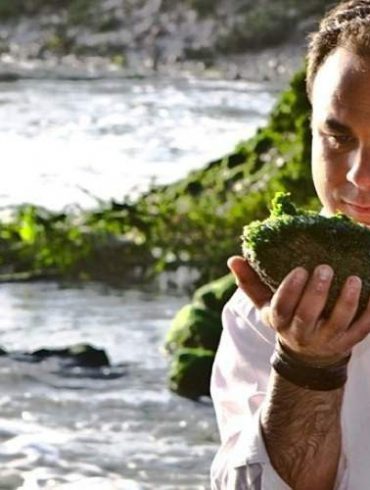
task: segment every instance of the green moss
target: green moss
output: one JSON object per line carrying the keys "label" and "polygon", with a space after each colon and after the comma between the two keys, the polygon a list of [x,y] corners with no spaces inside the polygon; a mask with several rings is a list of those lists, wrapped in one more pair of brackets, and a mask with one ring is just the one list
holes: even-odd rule
{"label": "green moss", "polygon": [[210,395],[210,388],[209,384],[214,358],[214,353],[203,349],[180,349],[173,358],[171,364],[169,374],[169,385],[170,389],[181,396],[196,400],[201,397]]}
{"label": "green moss", "polygon": [[194,303],[198,304],[217,313],[221,313],[223,307],[228,300],[229,300],[236,289],[235,279],[232,274],[229,274],[203,286],[194,293],[193,299]]}
{"label": "green moss", "polygon": [[209,309],[206,309],[195,303],[184,306],[176,315],[173,321],[165,341],[165,347],[168,352],[175,353],[179,348],[186,347],[198,347],[213,351],[217,348],[222,329],[221,319],[219,314]]}
{"label": "green moss", "polygon": [[305,92],[303,70],[292,81],[291,87],[281,95],[265,127],[260,129],[255,136],[237,145],[234,152],[210,163],[204,168],[193,172],[173,185],[154,187],[138,200],[107,203],[100,209],[75,215],[50,213],[40,209],[21,208],[11,224],[2,224],[0,270],[31,273],[36,270],[77,277],[88,277],[101,280],[140,277],[149,279],[164,270],[174,270],[181,266],[197,269],[200,273],[199,285],[226,274],[226,259],[240,250],[239,237],[240,231],[247,222],[268,216],[268,204],[277,191],[289,191],[297,205],[318,208],[318,201],[315,197],[310,171],[309,105]]}
{"label": "green moss", "polygon": [[317,265],[324,264],[330,265],[335,273],[326,305],[323,315],[329,315],[347,277],[354,275],[362,278],[362,287],[358,315],[366,308],[370,292],[370,258],[369,254],[370,246],[370,232],[367,227],[356,223],[344,215],[339,214],[332,217],[326,217],[314,212],[296,209],[286,195],[279,195],[274,201],[270,217],[262,221],[255,221],[244,227],[243,236],[243,253],[264,282],[274,291],[289,272],[296,267],[303,267],[311,273]]}

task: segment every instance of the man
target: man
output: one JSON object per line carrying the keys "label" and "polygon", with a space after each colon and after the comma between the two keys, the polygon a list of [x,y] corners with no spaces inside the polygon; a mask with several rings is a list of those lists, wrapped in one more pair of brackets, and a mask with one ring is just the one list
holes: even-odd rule
{"label": "man", "polygon": [[[212,466],[212,489],[219,490],[370,490],[370,335],[370,305],[359,318],[355,318],[361,287],[360,277],[348,277],[343,285],[340,296],[329,318],[321,317],[334,271],[326,264],[320,264],[311,275],[301,267],[290,272],[274,295],[262,284],[246,261],[238,256],[228,261],[240,287],[223,311],[224,330],[214,366],[211,389],[221,434],[221,446]],[[353,0],[338,4],[323,20],[317,33],[312,36],[309,48],[307,86],[312,105],[312,164],[313,180],[325,214],[330,215],[339,211],[370,227],[370,0]]]}

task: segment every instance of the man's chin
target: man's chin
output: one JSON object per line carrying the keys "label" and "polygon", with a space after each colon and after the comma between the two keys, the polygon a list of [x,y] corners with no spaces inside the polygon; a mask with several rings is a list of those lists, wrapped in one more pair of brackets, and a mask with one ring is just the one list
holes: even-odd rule
{"label": "man's chin", "polygon": [[366,217],[362,216],[359,216],[355,213],[342,213],[344,214],[357,223],[368,227],[370,226],[370,216]]}
{"label": "man's chin", "polygon": [[370,227],[370,206],[360,206],[346,203],[340,211],[341,212],[349,217],[358,223],[367,227]]}

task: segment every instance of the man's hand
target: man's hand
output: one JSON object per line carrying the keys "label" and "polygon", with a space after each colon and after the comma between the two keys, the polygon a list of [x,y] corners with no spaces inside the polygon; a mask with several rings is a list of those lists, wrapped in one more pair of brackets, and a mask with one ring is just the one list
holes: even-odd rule
{"label": "man's hand", "polygon": [[261,309],[270,302],[273,294],[268,286],[265,285],[254,270],[244,258],[239,256],[234,256],[229,258],[227,264],[234,276],[238,287],[243,290],[256,306],[257,308]]}
{"label": "man's hand", "polygon": [[370,304],[359,318],[354,320],[358,306],[361,289],[361,280],[356,276],[348,277],[329,318],[320,317],[326,303],[334,271],[327,265],[319,265],[310,276],[304,268],[296,268],[287,275],[274,294],[261,281],[255,272],[243,257],[233,257],[228,260],[228,265],[236,278],[237,284],[251,299],[261,311],[261,316],[264,322],[276,331],[282,343],[302,360],[306,362],[333,363],[348,355],[356,344],[365,338],[370,332]]}

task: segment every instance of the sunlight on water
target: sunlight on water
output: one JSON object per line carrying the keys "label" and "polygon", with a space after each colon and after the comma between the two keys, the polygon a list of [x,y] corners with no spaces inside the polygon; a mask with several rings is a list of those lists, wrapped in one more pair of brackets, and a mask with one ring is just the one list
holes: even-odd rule
{"label": "sunlight on water", "polygon": [[237,142],[250,136],[265,119],[274,101],[274,94],[261,85],[238,82],[155,80],[112,80],[81,82],[30,80],[0,84],[0,142],[3,158],[0,177],[0,207],[29,201],[53,209],[59,209],[69,204],[77,204],[83,207],[95,207],[99,199],[106,200],[113,198],[120,200],[127,194],[134,194],[148,187],[152,181],[167,183],[182,177],[191,169],[198,168],[232,150]]}
{"label": "sunlight on water", "polygon": [[86,341],[105,350],[113,365],[121,365],[122,375],[115,378],[94,378],[77,371],[61,371],[54,362],[26,362],[0,355],[0,381],[3,394],[0,398],[0,488],[29,490],[46,488],[97,489],[141,489],[183,490],[208,489],[209,468],[218,443],[217,428],[210,400],[198,403],[171,394],[166,385],[167,361],[160,352],[166,332],[175,313],[188,299],[184,297],[172,296],[135,290],[116,290],[97,285],[66,288],[54,283],[4,285],[0,286],[0,301],[3,313],[0,328],[1,346],[11,352],[28,351],[44,346],[58,347]]}
{"label": "sunlight on water", "polygon": [[[213,407],[209,398],[198,403],[178,397],[168,390],[168,360],[161,353],[166,333],[175,314],[190,299],[158,291],[116,290],[99,284],[88,284],[84,287],[39,282],[34,284],[3,284],[0,288],[1,319],[0,328],[0,346],[11,354],[0,356],[1,409],[0,424],[0,488],[27,490],[58,488],[68,490],[98,489],[103,490],[207,490],[209,486],[209,468],[219,442]],[[0,84],[0,142],[2,153],[0,176],[0,208],[28,201],[56,210],[73,203],[83,207],[96,206],[99,200],[118,199],[146,188],[155,176],[156,182],[170,182],[231,150],[239,140],[247,138],[266,119],[275,97],[273,90],[243,82],[158,80],[128,80],[81,82],[29,81]],[[44,347],[58,348],[86,342],[105,350],[112,364],[103,368],[101,373],[62,369],[54,358],[32,363],[24,353]]]}

